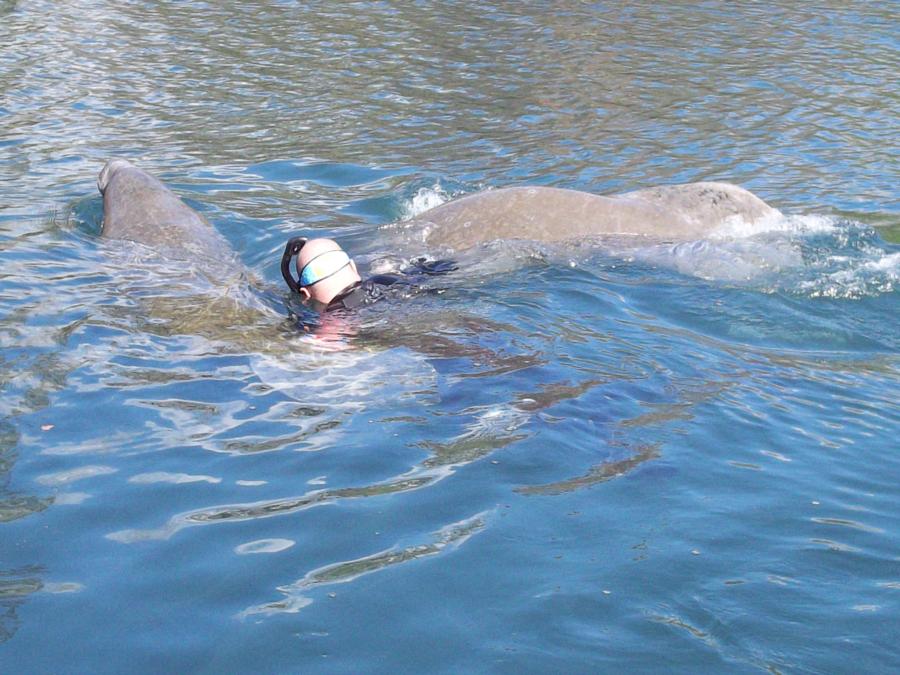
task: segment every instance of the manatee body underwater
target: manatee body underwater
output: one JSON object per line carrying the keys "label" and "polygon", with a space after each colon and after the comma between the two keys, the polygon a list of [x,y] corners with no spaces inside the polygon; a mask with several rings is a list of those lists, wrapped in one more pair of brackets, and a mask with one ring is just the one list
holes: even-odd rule
{"label": "manatee body underwater", "polygon": [[164,252],[167,256],[182,259],[191,258],[228,261],[233,257],[233,251],[226,239],[213,228],[203,217],[190,207],[154,176],[123,159],[115,159],[108,162],[100,172],[97,182],[99,190],[103,196],[103,223],[101,235],[108,238],[130,240]]}
{"label": "manatee body underwater", "polygon": [[[238,348],[256,349],[258,345],[270,343],[278,338],[276,319],[284,317],[270,297],[266,299],[266,290],[243,263],[225,238],[204,218],[155,177],[124,159],[113,159],[106,163],[98,176],[97,184],[103,199],[102,238],[137,243],[136,249],[116,252],[136,259],[131,267],[141,267],[145,279],[138,282],[140,300],[149,320],[144,325],[145,329],[162,333],[195,334],[227,342]],[[151,293],[146,292],[147,284],[158,284],[157,289]]]}
{"label": "manatee body underwater", "polygon": [[687,241],[701,239],[734,218],[753,223],[780,216],[780,212],[743,188],[728,183],[699,182],[686,184],[656,187],[608,196],[603,196],[574,190],[545,187],[511,187],[481,192],[442,204],[419,215],[410,224],[422,227],[426,244],[461,250],[484,242],[501,239],[520,239],[549,242],[607,235],[640,236],[668,242]]}

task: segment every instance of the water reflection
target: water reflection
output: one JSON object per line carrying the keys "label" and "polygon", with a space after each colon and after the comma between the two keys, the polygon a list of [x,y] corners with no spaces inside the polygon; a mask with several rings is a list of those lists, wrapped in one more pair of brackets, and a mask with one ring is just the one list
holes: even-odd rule
{"label": "water reflection", "polygon": [[389,567],[444,553],[448,549],[457,548],[474,535],[484,529],[487,514],[483,512],[461,521],[449,525],[434,533],[432,541],[401,548],[394,548],[353,560],[334,563],[312,570],[299,580],[291,584],[278,587],[278,591],[284,595],[284,599],[248,608],[239,615],[242,619],[256,614],[295,613],[314,601],[308,595],[315,587],[353,581],[361,576],[377,572]]}
{"label": "water reflection", "polygon": [[[416,444],[431,455],[408,471],[389,479],[359,486],[313,490],[302,495],[248,504],[232,504],[195,510],[174,516],[161,528],[149,530],[124,530],[107,534],[108,538],[125,543],[169,538],[184,528],[200,525],[241,521],[290,514],[316,506],[331,504],[348,499],[369,498],[405,493],[432,486],[452,475],[460,468],[483,459],[500,449],[529,438],[534,432],[524,430],[538,411],[554,406],[568,399],[577,399],[600,382],[592,380],[574,386],[562,383],[552,383],[541,387],[540,391],[518,394],[511,403],[494,405],[481,409],[468,407],[453,414],[467,420],[462,431],[447,442],[424,440]],[[520,494],[558,494],[619,477],[641,465],[660,456],[660,444],[635,445],[630,458],[600,463],[583,476],[547,484],[518,488]],[[718,394],[727,387],[722,382],[699,386],[690,382],[678,385],[684,400],[667,406],[678,413],[652,413],[616,421],[619,431],[631,433],[629,429],[668,424],[674,420],[690,419],[687,409]],[[633,441],[613,440],[608,444],[631,448]],[[271,441],[277,446],[282,439],[276,438]]]}
{"label": "water reflection", "polygon": [[[888,176],[896,140],[880,103],[890,98],[892,17],[888,7],[847,8],[839,3],[779,9],[776,21],[768,9],[751,6],[728,12],[715,5],[658,7],[639,3],[614,8],[564,1],[550,14],[529,6],[472,8],[462,3],[401,7],[284,6],[260,1],[251,6],[184,6],[177,9],[155,3],[84,5],[36,4],[32,11],[8,13],[0,42],[7,45],[0,83],[11,95],[1,129],[28,145],[4,166],[26,195],[40,176],[29,177],[29,168],[55,160],[65,180],[83,180],[103,155],[134,147],[162,162],[197,163],[200,152],[207,167],[302,156],[367,165],[369,157],[401,166],[433,167],[438,156],[443,173],[469,173],[476,158],[485,182],[568,180],[589,188],[616,188],[724,175],[757,188],[778,185],[777,193],[798,203],[838,201],[871,211],[882,195],[865,177],[868,170]],[[812,146],[830,159],[822,166],[795,149]],[[787,59],[796,43],[808,46],[807,59]],[[843,177],[841,195],[832,198],[835,171]],[[861,21],[869,27],[864,44],[854,36]],[[827,14],[833,30],[820,31],[817,17]]]}
{"label": "water reflection", "polygon": [[416,471],[391,481],[365,486],[328,489],[311,491],[297,497],[247,504],[237,504],[208,508],[177,515],[164,526],[155,530],[125,530],[107,534],[108,539],[125,543],[163,539],[167,539],[186,527],[240,521],[290,514],[313,507],[334,503],[338,500],[355,499],[366,497],[375,497],[412,491],[431,484],[446,474]]}
{"label": "water reflection", "polygon": [[541,485],[524,486],[516,489],[518,493],[528,495],[556,495],[591,486],[622,476],[646,462],[654,460],[660,457],[659,445],[653,445],[641,448],[637,448],[632,456],[621,460],[603,462],[593,467],[585,474],[578,477]]}
{"label": "water reflection", "polygon": [[263,539],[241,544],[235,548],[235,553],[243,555],[250,554],[266,554],[277,553],[286,550],[294,545],[294,541],[286,539]]}
{"label": "water reflection", "polygon": [[32,495],[25,495],[9,492],[5,490],[0,496],[0,522],[8,522],[17,520],[40,512],[51,506],[54,502],[53,497],[44,497]]}
{"label": "water reflection", "polygon": [[[0,523],[11,522],[41,512],[53,504],[53,498],[26,494],[11,490],[7,486],[9,475],[13,468],[18,457],[18,451],[20,443],[20,433],[16,427],[14,421],[15,417],[11,415],[10,419],[0,420],[0,486]],[[9,391],[8,387],[0,383],[0,391]]]}
{"label": "water reflection", "polygon": [[10,640],[14,635],[20,624],[18,609],[32,593],[42,591],[43,583],[40,576],[44,570],[34,567],[28,567],[21,569],[0,571],[0,644]]}
{"label": "water reflection", "polygon": [[[0,0],[0,348],[0,522],[16,560],[0,578],[0,632],[11,635],[32,592],[81,588],[43,579],[74,561],[90,572],[84,583],[136,610],[117,616],[83,597],[66,623],[54,597],[28,608],[35,622],[3,646],[17,664],[43,654],[50,670],[65,670],[65,655],[45,648],[60,636],[145,655],[147,670],[188,670],[230,641],[242,651],[229,668],[292,671],[316,667],[307,654],[270,647],[291,644],[296,624],[269,620],[257,634],[231,618],[241,608],[260,617],[301,608],[326,586],[390,568],[400,589],[415,573],[493,579],[476,590],[459,585],[454,609],[436,592],[383,606],[364,584],[344,584],[368,629],[362,636],[318,605],[303,616],[333,634],[342,671],[364,670],[385,643],[422,634],[482,662],[550,671],[641,661],[647,668],[746,663],[816,670],[889,670],[887,614],[897,582],[884,572],[895,553],[897,387],[897,252],[875,227],[895,227],[896,117],[888,104],[895,93],[895,11],[887,4],[791,6],[633,3],[477,6],[469,4],[101,3]],[[526,243],[480,248],[442,292],[343,327],[330,351],[286,323],[273,262],[286,236],[299,230],[333,235],[372,259],[423,254],[414,232],[385,226],[420,203],[512,183],[538,183],[608,192],[707,177],[739,181],[791,213],[831,215],[783,222],[783,229],[670,248],[580,246],[558,251]],[[132,156],[196,201],[249,268],[232,275],[97,239],[96,172],[108,156]],[[335,503],[361,517],[389,521],[399,544],[388,549],[364,528],[355,553],[338,552],[349,537]],[[223,587],[243,563],[268,580],[261,594],[230,605]],[[507,517],[439,525],[502,502]],[[444,557],[471,527],[492,536],[473,539],[469,556]],[[566,558],[543,567],[549,536],[566,537]],[[447,662],[413,645],[421,671],[447,669]],[[153,648],[182,631],[188,617],[194,637],[173,651]],[[645,467],[677,467],[678,485],[660,484]],[[602,527],[569,527],[560,510],[572,508]],[[600,579],[631,580],[610,597],[598,597]],[[673,562],[688,541],[709,554]],[[647,542],[641,563],[632,564],[634,539]],[[479,640],[442,628],[471,625]],[[836,636],[852,636],[852,650],[834,648]],[[534,606],[535,594],[565,585]]]}

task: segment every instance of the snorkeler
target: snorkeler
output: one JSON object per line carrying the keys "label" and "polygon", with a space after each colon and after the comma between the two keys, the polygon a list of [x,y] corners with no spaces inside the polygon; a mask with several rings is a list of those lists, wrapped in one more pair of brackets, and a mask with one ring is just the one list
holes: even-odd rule
{"label": "snorkeler", "polygon": [[[419,258],[409,267],[402,270],[402,274],[379,274],[362,280],[353,261],[334,240],[324,238],[308,239],[304,237],[296,237],[289,240],[285,247],[281,262],[281,273],[289,288],[321,313],[341,309],[353,309],[376,302],[385,296],[385,289],[397,285],[414,290],[416,278],[443,274],[457,269],[456,263],[448,260],[428,261]],[[291,261],[296,256],[297,275],[294,279],[290,267]]]}

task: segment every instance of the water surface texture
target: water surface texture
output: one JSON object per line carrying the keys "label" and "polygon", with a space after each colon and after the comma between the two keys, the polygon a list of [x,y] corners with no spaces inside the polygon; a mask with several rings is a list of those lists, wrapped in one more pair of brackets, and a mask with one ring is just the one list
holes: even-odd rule
{"label": "water surface texture", "polygon": [[[0,9],[0,671],[10,673],[607,672],[886,672],[900,668],[899,245],[898,9],[896,3],[498,3],[492,8],[452,1],[355,3],[4,0]],[[745,186],[781,210],[783,217],[754,229],[736,221],[704,240],[672,244],[635,241],[497,242],[466,252],[428,250],[408,218],[448,199],[483,189],[531,183],[609,193],[694,180],[727,180]],[[461,269],[430,281],[427,291],[299,330],[277,270],[283,242],[300,232],[337,237],[366,272],[395,269],[415,257],[454,257]],[[225,261],[180,261],[132,243],[99,239],[102,206],[94,178],[109,157],[127,157],[165,180],[224,235],[249,271],[236,275]]]}

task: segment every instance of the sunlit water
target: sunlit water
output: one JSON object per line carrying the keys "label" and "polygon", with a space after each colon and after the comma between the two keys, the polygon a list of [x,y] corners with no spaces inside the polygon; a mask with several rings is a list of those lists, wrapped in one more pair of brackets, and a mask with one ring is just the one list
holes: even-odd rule
{"label": "sunlit water", "polygon": [[[898,321],[898,10],[894,3],[787,3],[552,3],[481,8],[470,3],[190,3],[5,1],[0,2],[0,666],[1,672],[756,672],[885,672],[899,667],[900,583]],[[606,239],[551,246],[523,241],[493,243],[465,253],[427,250],[408,218],[450,198],[486,188],[529,183],[608,192],[709,178],[738,182],[780,209],[785,216],[755,228],[735,221],[702,241],[668,245]],[[286,237],[302,232],[337,236],[366,270],[385,271],[421,255],[455,257],[461,269],[430,281],[424,292],[298,330],[276,268]],[[133,244],[98,239],[103,207],[93,182],[105,158],[125,156],[160,175],[224,234],[250,272],[236,276],[201,260],[189,265]]]}

